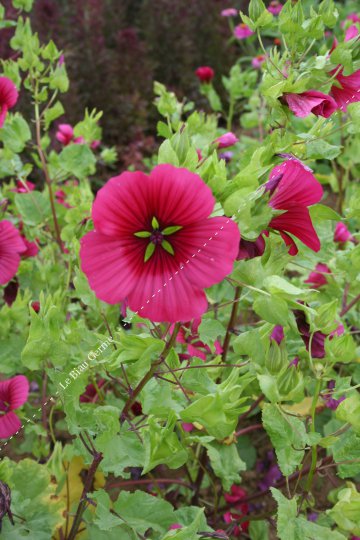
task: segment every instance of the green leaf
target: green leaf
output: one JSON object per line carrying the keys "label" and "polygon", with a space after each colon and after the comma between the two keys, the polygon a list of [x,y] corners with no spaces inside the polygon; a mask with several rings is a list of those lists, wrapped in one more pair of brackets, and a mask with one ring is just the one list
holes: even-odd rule
{"label": "green leaf", "polygon": [[354,484],[349,482],[346,488],[342,489],[336,493],[337,501],[333,508],[327,511],[327,513],[336,523],[341,529],[354,535],[359,536],[360,534],[360,494],[357,490]]}
{"label": "green leaf", "polygon": [[268,540],[269,538],[269,526],[267,522],[265,521],[260,520],[256,521],[250,521],[249,532],[249,533],[251,540]]}
{"label": "green leaf", "polygon": [[158,164],[168,163],[173,165],[175,166],[179,166],[179,159],[177,155],[177,154],[173,148],[171,143],[170,140],[165,140],[161,145],[159,149],[158,156]]}
{"label": "green leaf", "polygon": [[279,297],[273,296],[270,297],[262,295],[259,295],[255,300],[253,306],[254,311],[262,318],[271,323],[284,326],[287,324],[289,316],[289,310],[287,302]]}
{"label": "green leaf", "polygon": [[289,476],[294,472],[301,463],[305,453],[304,449],[308,441],[304,423],[299,419],[293,416],[288,415],[280,410],[278,406],[274,404],[265,404],[262,412],[263,424],[268,434],[275,449],[280,469],[284,476]]}
{"label": "green leaf", "polygon": [[356,392],[354,392],[343,401],[339,405],[336,410],[335,414],[337,418],[351,424],[354,430],[358,434],[360,434],[360,395]]}
{"label": "green leaf", "polygon": [[49,87],[53,90],[58,90],[62,93],[68,92],[69,86],[69,81],[66,69],[65,64],[60,65],[58,64],[54,71],[53,71],[49,77]]}
{"label": "green leaf", "polygon": [[51,123],[62,115],[63,115],[65,111],[61,102],[57,101],[54,105],[45,111],[44,115],[45,125],[45,129],[48,130]]}
{"label": "green leaf", "polygon": [[21,216],[23,221],[26,225],[35,226],[46,222],[49,218],[51,214],[49,199],[46,193],[41,193],[37,191],[31,191],[33,192],[22,194],[17,193],[15,196],[15,204]]}
{"label": "green leaf", "polygon": [[95,173],[96,167],[95,169],[96,160],[92,152],[86,144],[70,144],[62,150],[59,156],[59,162],[60,166],[63,170],[77,178],[82,179]]}
{"label": "green leaf", "polygon": [[237,448],[235,444],[228,445],[219,443],[215,441],[213,442],[204,444],[207,450],[211,465],[217,477],[221,479],[223,489],[226,491],[230,491],[231,485],[239,482],[240,472],[246,470],[246,465],[239,455]]}
{"label": "green leaf", "polygon": [[272,294],[277,294],[282,295],[280,294],[299,297],[310,294],[308,290],[298,288],[285,279],[279,276],[274,275],[269,277],[265,278],[264,283],[264,287]]}
{"label": "green leaf", "polygon": [[19,9],[23,10],[27,12],[30,12],[32,8],[33,2],[35,0],[13,0],[13,5],[15,9]]}
{"label": "green leaf", "polygon": [[222,324],[218,320],[212,319],[203,318],[200,325],[198,329],[200,340],[204,343],[208,345],[213,345],[216,340],[220,337],[224,337],[226,333],[226,330]]}
{"label": "green leaf", "polygon": [[24,149],[27,141],[31,138],[31,134],[30,129],[27,123],[22,116],[18,112],[14,115],[8,115],[5,122],[4,126],[0,130],[0,140],[3,142],[4,146],[13,152],[18,153],[22,152]]}
{"label": "green leaf", "polygon": [[351,430],[344,433],[332,446],[332,453],[335,462],[340,463],[337,467],[340,478],[345,478],[354,477],[360,474],[360,462],[359,458],[360,454],[360,437]]}

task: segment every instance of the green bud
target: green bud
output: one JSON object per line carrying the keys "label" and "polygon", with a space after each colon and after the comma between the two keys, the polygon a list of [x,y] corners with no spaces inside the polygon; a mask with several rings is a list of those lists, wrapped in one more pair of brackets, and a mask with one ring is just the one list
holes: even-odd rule
{"label": "green bud", "polygon": [[280,373],[288,364],[288,358],[286,348],[282,343],[280,346],[273,340],[271,340],[271,344],[265,361],[265,366],[272,375],[276,375]]}

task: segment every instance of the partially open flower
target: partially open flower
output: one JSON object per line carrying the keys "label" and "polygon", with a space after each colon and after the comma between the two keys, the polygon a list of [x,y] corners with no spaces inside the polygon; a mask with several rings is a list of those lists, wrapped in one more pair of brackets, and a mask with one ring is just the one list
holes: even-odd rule
{"label": "partially open flower", "polygon": [[349,241],[354,241],[354,237],[353,236],[350,232],[345,224],[341,222],[337,222],[334,234],[334,242],[341,243],[345,243]]}
{"label": "partially open flower", "polygon": [[207,83],[207,84],[211,82],[215,75],[214,71],[211,67],[207,66],[200,66],[200,67],[196,69],[195,73],[201,83]]}
{"label": "partially open flower", "polygon": [[239,139],[237,138],[235,134],[231,132],[228,132],[215,139],[214,143],[216,144],[219,149],[227,148],[232,146],[237,143]]}
{"label": "partially open flower", "polygon": [[7,438],[15,434],[21,428],[21,422],[14,411],[23,405],[28,400],[29,387],[29,383],[26,377],[22,375],[19,375],[4,381],[0,381],[0,438]]}
{"label": "partially open flower", "polygon": [[317,116],[321,116],[327,118],[333,114],[338,108],[338,106],[334,98],[324,93],[313,90],[309,90],[302,93],[285,93],[282,97],[291,111],[298,117],[302,118],[307,116],[312,113]]}
{"label": "partially open flower", "polygon": [[316,266],[314,271],[310,272],[309,276],[308,277],[305,281],[305,283],[307,283],[311,284],[313,288],[319,288],[322,286],[326,285],[328,283],[327,279],[326,274],[331,274],[331,270],[330,269],[327,265],[322,263],[318,263]]}
{"label": "partially open flower", "polygon": [[267,9],[271,13],[275,16],[279,15],[283,7],[283,5],[277,0],[272,0],[269,5]]}
{"label": "partially open flower", "polygon": [[229,17],[236,17],[238,14],[238,10],[234,8],[228,8],[221,11],[221,16],[224,17],[228,18]]}

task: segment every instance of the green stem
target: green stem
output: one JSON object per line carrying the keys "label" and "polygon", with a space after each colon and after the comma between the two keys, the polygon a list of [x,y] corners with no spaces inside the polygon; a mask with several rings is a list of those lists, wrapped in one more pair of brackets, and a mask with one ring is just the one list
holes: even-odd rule
{"label": "green stem", "polygon": [[229,110],[227,120],[227,129],[228,131],[232,131],[232,123],[234,112],[234,99],[231,95],[230,97]]}
{"label": "green stem", "polygon": [[230,317],[225,336],[223,345],[222,360],[225,364],[230,343],[231,335],[236,322],[239,304],[239,300],[241,293],[242,288],[238,285],[235,290],[234,300]]}
{"label": "green stem", "polygon": [[[311,433],[316,433],[315,425],[316,407],[321,389],[321,385],[322,383],[321,379],[317,379],[316,385],[311,407],[311,418],[312,420],[310,429]],[[307,479],[305,491],[309,492],[311,490],[313,478],[316,469],[317,459],[317,446],[316,444],[312,446],[312,457],[310,469]]]}

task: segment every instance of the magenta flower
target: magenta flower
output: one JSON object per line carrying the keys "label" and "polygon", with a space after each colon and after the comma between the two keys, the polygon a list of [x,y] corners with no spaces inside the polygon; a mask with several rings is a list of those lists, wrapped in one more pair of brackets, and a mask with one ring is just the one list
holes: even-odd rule
{"label": "magenta flower", "polygon": [[0,128],[3,126],[8,110],[15,106],[19,96],[18,91],[15,85],[11,80],[6,77],[0,77]]}
{"label": "magenta flower", "polygon": [[214,143],[217,144],[218,149],[221,149],[230,147],[237,143],[239,139],[237,138],[235,134],[231,132],[228,132],[215,139]]}
{"label": "magenta flower", "polygon": [[11,306],[16,299],[18,293],[19,287],[19,283],[16,277],[14,279],[7,284],[4,288],[3,294],[3,298],[5,302],[8,306]]}
{"label": "magenta flower", "polygon": [[[195,357],[199,358],[205,362],[207,354],[211,354],[211,350],[209,346],[203,343],[199,338],[198,329],[201,322],[201,318],[197,318],[192,321],[187,323],[181,327],[176,339],[177,342],[187,345],[188,356],[183,354],[183,358],[184,357],[190,358]],[[222,354],[222,348],[220,343],[217,339],[214,344],[216,354]]]}
{"label": "magenta flower", "polygon": [[327,118],[333,114],[338,108],[336,101],[329,95],[314,90],[310,90],[299,94],[293,93],[285,93],[282,97],[291,111],[298,117],[302,118],[307,116],[312,113],[317,116],[321,116]]}
{"label": "magenta flower", "polygon": [[209,84],[212,80],[214,78],[215,74],[214,70],[211,67],[207,66],[200,66],[200,67],[196,69],[195,73],[201,83],[205,83]]}
{"label": "magenta flower", "polygon": [[353,236],[350,232],[345,224],[341,222],[337,222],[334,234],[334,242],[341,243],[345,243],[348,241],[354,242],[354,238]]}
{"label": "magenta flower", "polygon": [[256,69],[260,69],[263,64],[266,60],[266,56],[264,55],[259,55],[255,57],[254,57],[251,62],[252,66]]}
{"label": "magenta flower", "polygon": [[236,17],[238,14],[238,10],[234,8],[228,8],[221,11],[221,16],[224,17]]}
{"label": "magenta flower", "polygon": [[346,30],[345,34],[345,38],[344,40],[345,42],[350,40],[358,36],[359,35],[359,31],[357,27],[358,26],[352,25]]}
{"label": "magenta flower", "polygon": [[66,202],[67,194],[62,190],[57,190],[55,193],[56,202],[60,204],[66,208],[72,208],[72,206],[68,203]]}
{"label": "magenta flower", "polygon": [[35,190],[35,184],[29,181],[21,182],[19,179],[16,183],[16,187],[10,190],[17,193],[28,193],[34,190]]}
{"label": "magenta flower", "polygon": [[0,438],[7,438],[15,434],[21,427],[21,421],[13,411],[23,405],[28,400],[29,387],[29,383],[26,377],[22,375],[19,375],[4,381],[0,381],[0,409],[1,413],[0,418]]}
{"label": "magenta flower", "polygon": [[22,251],[21,257],[24,259],[32,257],[35,257],[39,252],[39,247],[36,241],[30,241],[23,235],[21,235],[23,241],[25,245],[26,249],[23,253]]}
{"label": "magenta flower", "polygon": [[14,277],[20,264],[21,256],[27,249],[19,232],[12,223],[6,220],[0,221],[0,285],[4,285]]}
{"label": "magenta flower", "polygon": [[241,23],[234,28],[234,35],[237,39],[241,40],[245,39],[254,34],[254,33],[245,23]]}
{"label": "magenta flower", "polygon": [[199,176],[185,169],[165,164],[155,167],[149,176],[141,172],[126,172],[109,180],[97,195],[92,211],[95,230],[86,234],[81,241],[81,266],[98,298],[110,304],[117,304],[127,299],[129,308],[154,321],[188,321],[200,316],[207,310],[207,300],[203,289],[221,281],[231,271],[237,254],[240,237],[238,226],[228,217],[209,217],[213,210],[215,201],[210,189]]}
{"label": "magenta flower", "polygon": [[314,228],[309,213],[308,206],[318,203],[321,199],[323,192],[321,185],[312,174],[311,170],[304,165],[297,159],[289,159],[277,166],[270,172],[270,179],[265,186],[266,191],[270,191],[271,196],[268,204],[274,209],[279,210],[284,210],[284,213],[273,218],[268,227],[279,231],[286,245],[290,246],[289,255],[297,255],[298,249],[293,239],[289,234],[293,235],[316,253],[321,248],[320,241]]}
{"label": "magenta flower", "polygon": [[[311,354],[313,358],[324,358],[325,354],[325,340],[328,336],[322,332],[318,331],[313,332],[311,339],[310,326],[306,320],[306,316],[304,312],[300,310],[295,310],[294,313],[298,329],[307,351],[309,351],[311,340]],[[336,336],[341,336],[344,332],[344,328],[342,324],[338,324],[337,328],[329,334],[329,339],[332,339]]]}
{"label": "magenta flower", "polygon": [[65,146],[69,144],[73,141],[74,133],[72,126],[69,124],[60,124],[57,131],[55,136],[58,141]]}
{"label": "magenta flower", "polygon": [[175,523],[169,526],[169,530],[174,530],[183,528],[183,526],[181,524]]}
{"label": "magenta flower", "polygon": [[90,144],[90,148],[93,150],[95,150],[99,148],[101,144],[101,141],[99,140],[95,140]]}
{"label": "magenta flower", "polygon": [[269,5],[267,9],[267,10],[275,16],[279,15],[283,7],[283,6],[280,2],[276,0],[272,0]]}
{"label": "magenta flower", "polygon": [[314,271],[310,272],[309,276],[308,277],[305,281],[305,283],[307,283],[311,284],[313,288],[319,288],[327,284],[328,282],[326,276],[326,274],[331,274],[331,270],[330,269],[327,265],[322,263],[318,263],[316,266]]}
{"label": "magenta flower", "polygon": [[284,337],[284,331],[282,326],[280,325],[276,325],[273,329],[271,335],[270,334],[270,339],[274,340],[279,346],[282,341],[283,341]]}
{"label": "magenta flower", "polygon": [[249,241],[242,238],[240,241],[239,252],[237,256],[237,260],[242,260],[251,259],[260,256],[262,256],[265,250],[265,241],[263,235],[268,235],[268,231],[263,231],[255,241]]}
{"label": "magenta flower", "polygon": [[194,430],[195,428],[195,427],[193,423],[188,423],[184,422],[180,424],[185,432],[190,432]]}
{"label": "magenta flower", "polygon": [[60,124],[57,131],[55,136],[58,141],[65,146],[69,145],[70,143],[79,144],[83,144],[85,141],[83,137],[74,137],[74,132],[73,127],[69,124]]}
{"label": "magenta flower", "polygon": [[350,20],[354,23],[360,23],[360,17],[356,12],[355,14],[354,12],[347,15],[346,19]]}
{"label": "magenta flower", "polygon": [[[360,69],[347,76],[343,76],[343,67],[337,74],[335,78],[336,84],[332,85],[330,90],[330,94],[334,99],[341,110],[346,111],[349,103],[360,102]],[[351,26],[346,32],[345,37],[345,42],[359,34],[359,32],[356,26]],[[341,66],[337,66],[338,67],[329,74],[334,75]],[[336,47],[337,43],[333,46],[332,51]]]}

